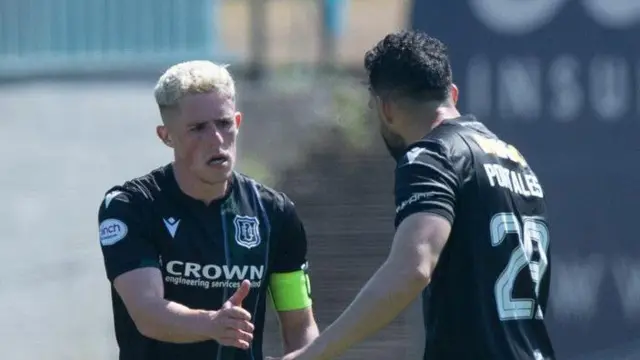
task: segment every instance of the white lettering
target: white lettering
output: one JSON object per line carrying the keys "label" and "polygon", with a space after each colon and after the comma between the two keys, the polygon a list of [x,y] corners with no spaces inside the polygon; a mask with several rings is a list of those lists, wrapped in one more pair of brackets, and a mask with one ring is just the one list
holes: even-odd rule
{"label": "white lettering", "polygon": [[617,286],[625,316],[629,319],[634,319],[640,316],[640,264],[632,262],[628,260],[620,260],[614,264],[612,270],[615,282]]}
{"label": "white lettering", "polygon": [[165,282],[170,284],[177,285],[182,285],[194,287],[199,287],[207,289],[211,288],[211,283],[208,281],[200,279],[189,279],[177,276],[165,276]]}
{"label": "white lettering", "polygon": [[508,190],[524,197],[528,197],[532,196],[536,197],[543,198],[543,191],[536,176],[529,172],[524,173],[520,170],[511,170],[499,164],[484,164],[483,166],[490,186],[495,187],[496,185],[500,187]]}
{"label": "white lettering", "polygon": [[262,266],[258,267],[254,266],[251,266],[250,269],[250,273],[249,278],[252,279],[262,279],[264,276],[264,267]]}
{"label": "white lettering", "polygon": [[203,268],[203,276],[208,279],[217,279],[222,275],[222,271],[220,267],[216,265],[205,265]]}
{"label": "white lettering", "polygon": [[[467,67],[469,91],[468,98],[470,110],[487,115],[496,114],[501,118],[514,121],[542,121],[549,120],[564,123],[581,119],[582,114],[589,116],[594,113],[599,121],[612,122],[635,118],[635,113],[640,114],[640,61],[634,61],[635,69],[631,69],[631,61],[621,56],[596,57],[586,60],[579,60],[571,55],[565,54],[541,63],[540,59],[520,58],[510,55],[497,60],[495,71],[492,71],[486,56],[480,55],[472,58]],[[495,93],[492,87],[495,83]]]}
{"label": "white lettering", "polygon": [[588,14],[599,24],[606,27],[614,29],[625,29],[637,24],[640,19],[640,6],[637,0],[583,0],[583,4]]}
{"label": "white lettering", "polygon": [[181,273],[180,271],[175,269],[175,266],[183,266],[183,263],[179,261],[169,261],[166,265],[166,269],[169,274],[174,275],[181,275]]}
{"label": "white lettering", "polygon": [[590,89],[591,101],[595,109],[602,119],[608,121],[615,121],[625,114],[630,103],[629,98],[630,87],[629,82],[630,75],[627,63],[624,58],[608,57],[601,56],[595,58],[592,62],[590,68],[590,74],[592,85]]}
{"label": "white lettering", "polygon": [[498,100],[500,112],[502,117],[508,119],[519,119],[530,120],[538,118],[541,110],[540,79],[540,66],[537,60],[533,58],[522,59],[514,58],[507,58],[502,60],[499,66],[498,79]]}
{"label": "white lettering", "polygon": [[597,297],[604,273],[604,264],[602,258],[594,255],[593,257],[580,261],[555,261],[552,266],[555,277],[555,281],[551,282],[550,296],[551,300],[550,305],[554,310],[554,316],[566,321],[575,318],[589,318],[596,314],[597,301]]}
{"label": "white lettering", "polygon": [[541,186],[539,183],[538,178],[534,175],[530,174],[526,174],[525,176],[524,174],[525,182],[527,187],[531,192],[532,195],[538,197],[542,198],[543,196],[543,191]]}
{"label": "white lettering", "polygon": [[398,213],[404,209],[406,207],[425,198],[427,198],[432,195],[429,193],[413,193],[410,198],[402,202],[396,209],[396,213]]}
{"label": "white lettering", "polygon": [[471,0],[469,4],[472,11],[478,19],[482,21],[486,26],[496,32],[514,35],[525,34],[535,30],[548,23],[561,9],[564,4],[567,0],[541,0],[531,1],[509,0]]}
{"label": "white lettering", "polygon": [[511,181],[513,185],[514,191],[515,192],[523,196],[528,197],[532,195],[524,185],[522,180],[522,176],[519,172],[511,171]]}
{"label": "white lettering", "polygon": [[253,281],[258,281],[263,279],[264,275],[265,267],[261,266],[245,265],[241,266],[235,265],[219,265],[211,264],[203,265],[196,263],[173,260],[166,263],[165,269],[167,273],[175,277],[194,279],[199,279],[203,278],[209,280],[217,280],[222,279],[232,281],[236,281],[246,279]]}
{"label": "white lettering", "polygon": [[[590,319],[598,313],[598,302],[604,298],[599,295],[601,286],[605,280],[605,276],[611,275],[619,296],[620,308],[625,319],[635,321],[640,315],[640,261],[632,259],[625,259],[615,255],[615,262],[607,264],[600,255],[594,255],[587,258],[570,260],[557,258],[553,261],[553,275],[554,279],[551,283],[550,296],[550,306],[553,310],[554,317],[563,322],[570,322],[579,319]],[[612,295],[608,293],[604,296],[610,299]]]}
{"label": "white lettering", "polygon": [[223,269],[226,278],[230,279],[231,278],[238,278],[238,279],[242,278],[242,279],[246,277],[246,274],[249,268],[245,266],[241,268],[237,266],[232,266],[230,270],[226,265]]}
{"label": "white lettering", "polygon": [[[533,32],[543,27],[561,12],[567,0],[540,0],[532,1],[510,0],[470,0],[469,5],[476,18],[493,31],[504,34],[513,35],[521,35]],[[595,22],[604,27],[615,29],[625,29],[634,26],[640,19],[640,7],[637,0],[582,0],[581,2],[587,13]]]}
{"label": "white lettering", "polygon": [[552,62],[549,69],[548,77],[552,95],[550,107],[550,112],[552,116],[562,122],[566,122],[574,120],[579,116],[584,104],[584,95],[579,81],[580,67],[578,60],[571,56],[567,55],[560,57]]}
{"label": "white lettering", "polygon": [[494,164],[484,164],[484,168],[488,178],[490,186],[494,187],[496,184],[497,173],[496,173]]}
{"label": "white lettering", "polygon": [[191,263],[186,263],[185,266],[184,276],[187,277],[199,278],[201,277],[199,272],[201,267],[199,264]]}
{"label": "white lettering", "polygon": [[499,175],[499,182],[498,180],[499,185],[508,189],[513,192],[513,187],[510,181],[510,174],[508,169],[498,165]]}

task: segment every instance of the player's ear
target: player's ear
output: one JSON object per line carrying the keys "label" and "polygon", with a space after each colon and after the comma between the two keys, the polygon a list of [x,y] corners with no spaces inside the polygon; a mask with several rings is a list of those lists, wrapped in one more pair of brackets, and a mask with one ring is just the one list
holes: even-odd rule
{"label": "player's ear", "polygon": [[395,114],[397,114],[399,104],[395,101],[388,98],[386,98],[381,100],[381,109],[384,121],[389,125],[394,125],[396,119]]}
{"label": "player's ear", "polygon": [[377,96],[374,101],[376,110],[378,112],[380,119],[389,125],[393,122],[392,119],[392,106],[391,102],[387,99],[380,96]]}
{"label": "player's ear", "polygon": [[166,145],[172,148],[173,148],[173,145],[171,137],[166,126],[162,125],[160,125],[156,127],[156,133],[160,140]]}
{"label": "player's ear", "polygon": [[234,116],[234,120],[235,122],[236,128],[239,128],[242,122],[242,119],[243,117],[241,112],[236,112]]}
{"label": "player's ear", "polygon": [[451,87],[450,91],[452,100],[454,105],[457,105],[458,100],[459,96],[459,90],[455,84],[452,84]]}

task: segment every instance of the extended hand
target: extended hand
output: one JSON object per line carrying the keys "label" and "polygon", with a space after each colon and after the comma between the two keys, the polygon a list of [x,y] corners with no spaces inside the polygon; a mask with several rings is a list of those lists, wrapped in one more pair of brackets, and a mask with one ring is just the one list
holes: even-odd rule
{"label": "extended hand", "polygon": [[243,349],[249,348],[249,344],[253,338],[254,325],[250,322],[251,316],[249,312],[242,308],[242,302],[250,292],[250,282],[245,279],[236,291],[223,305],[220,310],[216,312],[212,315],[213,329],[213,338],[220,344],[224,346],[231,346]]}

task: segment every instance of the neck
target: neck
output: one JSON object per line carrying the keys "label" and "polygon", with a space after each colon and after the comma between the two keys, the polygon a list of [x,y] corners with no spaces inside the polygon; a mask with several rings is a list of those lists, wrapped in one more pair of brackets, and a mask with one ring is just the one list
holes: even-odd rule
{"label": "neck", "polygon": [[[407,144],[411,144],[418,141],[438,126],[444,121],[450,119],[454,119],[460,117],[461,115],[455,107],[445,106],[441,106],[435,109],[435,117],[433,121],[429,122],[425,122],[424,119],[415,119],[409,122],[412,126],[403,137]],[[423,117],[425,112],[420,112]]]}
{"label": "neck", "polygon": [[208,205],[212,202],[225,196],[229,186],[229,180],[218,183],[205,183],[178,162],[173,162],[173,172],[177,183],[181,191],[190,197],[203,202]]}

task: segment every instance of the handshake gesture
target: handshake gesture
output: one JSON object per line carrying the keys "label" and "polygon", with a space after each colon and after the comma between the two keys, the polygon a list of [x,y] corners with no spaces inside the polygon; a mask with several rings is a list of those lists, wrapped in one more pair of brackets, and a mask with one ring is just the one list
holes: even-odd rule
{"label": "handshake gesture", "polygon": [[[254,326],[251,322],[251,314],[242,307],[242,301],[246,298],[250,291],[250,281],[244,280],[236,291],[222,306],[217,312],[213,312],[211,316],[213,339],[217,341],[220,345],[234,347],[242,349],[248,349],[253,338],[253,334]],[[302,355],[302,350],[290,353],[283,357],[267,357],[266,360],[290,360],[305,359]]]}
{"label": "handshake gesture", "polygon": [[254,325],[250,322],[251,318],[251,314],[242,307],[242,302],[250,292],[250,281],[244,280],[236,291],[222,306],[217,312],[213,312],[211,316],[212,328],[212,336],[221,346],[229,346],[244,349],[248,349],[253,338]]}

